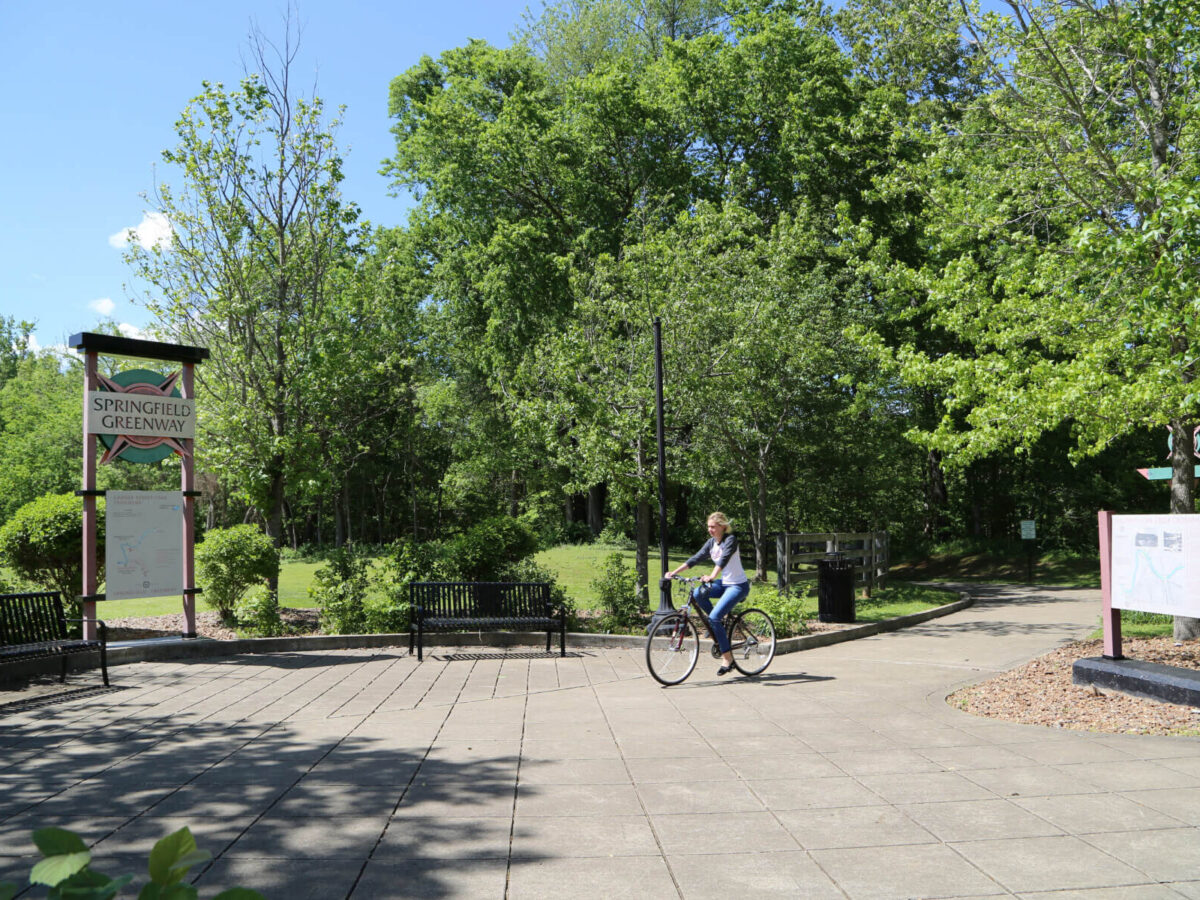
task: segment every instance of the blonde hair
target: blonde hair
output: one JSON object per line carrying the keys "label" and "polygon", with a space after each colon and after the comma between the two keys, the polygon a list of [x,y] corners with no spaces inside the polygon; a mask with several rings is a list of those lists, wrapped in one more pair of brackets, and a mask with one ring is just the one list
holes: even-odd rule
{"label": "blonde hair", "polygon": [[732,522],[726,514],[720,511],[714,511],[707,518],[707,523],[715,523],[722,526],[727,532],[731,529]]}

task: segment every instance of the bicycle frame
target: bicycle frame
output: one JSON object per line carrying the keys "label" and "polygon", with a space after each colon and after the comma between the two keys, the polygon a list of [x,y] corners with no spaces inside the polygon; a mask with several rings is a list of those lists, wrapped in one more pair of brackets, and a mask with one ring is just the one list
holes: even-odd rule
{"label": "bicycle frame", "polygon": [[[676,612],[688,617],[698,619],[702,624],[708,639],[716,643],[716,639],[711,626],[711,621],[707,613],[700,607],[695,604],[695,598],[690,587],[687,591],[687,602]],[[677,577],[671,579],[686,584],[704,583],[701,577]],[[730,651],[745,646],[745,640],[737,641],[733,640],[733,635],[729,633]],[[731,610],[725,618],[730,621],[736,617],[736,610]]]}

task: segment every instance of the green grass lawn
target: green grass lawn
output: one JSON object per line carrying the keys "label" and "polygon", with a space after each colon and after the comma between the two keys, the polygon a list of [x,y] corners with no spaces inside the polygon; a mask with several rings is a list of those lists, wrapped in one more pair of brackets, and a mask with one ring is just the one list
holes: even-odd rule
{"label": "green grass lawn", "polygon": [[[604,544],[564,544],[537,553],[534,558],[536,562],[553,572],[569,597],[574,600],[576,608],[583,610],[595,608],[598,604],[597,594],[590,583],[600,575],[603,562],[611,553],[620,553],[631,573],[636,567],[636,553],[631,548],[627,550]],[[661,567],[657,550],[650,553],[649,570],[652,579],[656,577]],[[672,567],[687,558],[690,554],[681,550],[670,550],[670,558]],[[654,606],[657,606],[657,589],[654,593]]]}
{"label": "green grass lawn", "polygon": [[[308,590],[315,572],[323,564],[318,562],[288,561],[281,565],[279,583],[280,606],[294,608],[306,608],[317,605],[308,597]],[[103,601],[98,606],[98,616],[103,619],[117,619],[131,617],[144,617],[173,614],[181,611],[181,598],[178,594],[158,597],[110,601]],[[197,598],[197,611],[209,611],[213,609],[200,593]]]}
{"label": "green grass lawn", "polygon": [[[876,622],[911,614],[947,604],[959,599],[957,592],[938,589],[891,579],[886,587],[876,589],[869,599],[859,596],[856,600],[856,620],[862,622]],[[816,598],[812,602],[815,610],[812,619],[816,617]]]}
{"label": "green grass lawn", "polygon": [[[1121,610],[1121,630],[1123,638],[1152,638],[1173,635],[1173,617],[1166,615],[1129,610]],[[1102,626],[1090,634],[1087,638],[1095,640],[1103,637]]]}

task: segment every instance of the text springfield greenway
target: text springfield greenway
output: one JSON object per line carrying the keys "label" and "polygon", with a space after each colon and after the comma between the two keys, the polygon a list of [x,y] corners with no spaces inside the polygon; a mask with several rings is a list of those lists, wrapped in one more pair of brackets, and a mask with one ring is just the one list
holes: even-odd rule
{"label": "text springfield greenway", "polygon": [[187,399],[149,395],[118,394],[110,392],[89,392],[89,431],[93,433],[170,436],[188,438],[194,436],[195,408],[193,401]]}

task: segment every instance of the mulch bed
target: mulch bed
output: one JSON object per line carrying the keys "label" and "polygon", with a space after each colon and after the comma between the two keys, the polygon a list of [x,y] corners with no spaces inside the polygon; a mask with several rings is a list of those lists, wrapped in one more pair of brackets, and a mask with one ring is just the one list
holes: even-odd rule
{"label": "mulch bed", "polygon": [[[1200,736],[1200,709],[1176,705],[1072,684],[1072,665],[1077,659],[1102,656],[1102,640],[1071,642],[1016,669],[956,692],[948,698],[950,703],[974,715],[1027,724],[1074,730],[1127,734],[1185,735]],[[1179,645],[1168,637],[1125,639],[1122,651],[1128,658],[1182,668],[1200,669],[1200,642],[1194,641]]]}
{"label": "mulch bed", "polygon": [[[137,640],[179,636],[183,632],[184,618],[182,613],[149,617],[134,617],[106,620],[108,627],[108,640],[113,641]],[[290,632],[296,634],[319,634],[319,609],[280,608],[280,615]],[[218,640],[232,640],[238,638],[236,631],[222,624],[218,612],[207,611],[196,613],[196,631],[198,636]]]}

